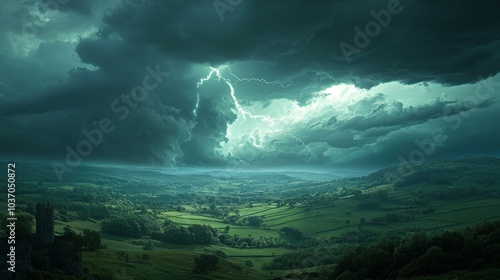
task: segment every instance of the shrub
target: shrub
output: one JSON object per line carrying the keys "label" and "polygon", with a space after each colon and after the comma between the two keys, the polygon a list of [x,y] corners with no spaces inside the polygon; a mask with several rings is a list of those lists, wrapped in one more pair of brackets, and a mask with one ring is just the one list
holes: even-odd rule
{"label": "shrub", "polygon": [[216,255],[210,254],[202,254],[200,255],[195,257],[194,261],[195,265],[194,268],[194,272],[204,274],[206,274],[217,269],[220,261],[218,257]]}

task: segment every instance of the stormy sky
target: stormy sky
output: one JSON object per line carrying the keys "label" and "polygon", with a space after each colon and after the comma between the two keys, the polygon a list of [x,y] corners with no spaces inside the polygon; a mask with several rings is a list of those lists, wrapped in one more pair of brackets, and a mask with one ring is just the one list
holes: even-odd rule
{"label": "stormy sky", "polygon": [[434,0],[343,0],[222,0],[108,1],[86,0],[0,1],[0,154],[3,159],[45,159],[72,167],[82,162],[103,162],[153,166],[275,167],[280,166],[335,168],[376,168],[398,164],[402,159],[418,162],[429,159],[470,156],[500,155],[499,105],[500,81],[500,5],[498,1]]}

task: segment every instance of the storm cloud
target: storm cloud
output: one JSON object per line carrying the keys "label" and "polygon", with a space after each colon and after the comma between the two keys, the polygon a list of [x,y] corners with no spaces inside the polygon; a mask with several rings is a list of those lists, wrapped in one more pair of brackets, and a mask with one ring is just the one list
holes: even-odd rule
{"label": "storm cloud", "polygon": [[[104,119],[110,120],[114,128],[84,159],[90,161],[167,166],[315,166],[330,168],[341,166],[376,168],[397,163],[399,155],[406,156],[418,147],[416,141],[429,138],[438,128],[447,137],[428,158],[499,154],[498,141],[500,137],[495,120],[499,114],[500,70],[500,5],[495,1],[414,1],[406,0],[348,1],[306,0],[180,1],[56,1],[57,5],[48,6],[49,1],[5,1],[0,4],[0,25],[4,39],[0,42],[0,153],[5,158],[47,159],[64,163],[69,151],[86,139],[85,132],[97,130]],[[145,91],[144,100],[127,99],[146,81],[158,84]],[[155,80],[152,70],[162,77]]]}

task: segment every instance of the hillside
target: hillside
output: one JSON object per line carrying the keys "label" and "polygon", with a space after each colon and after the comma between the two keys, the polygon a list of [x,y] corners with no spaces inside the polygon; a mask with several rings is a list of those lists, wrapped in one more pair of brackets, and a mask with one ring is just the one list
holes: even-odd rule
{"label": "hillside", "polygon": [[500,184],[500,158],[490,157],[472,157],[470,158],[451,159],[441,160],[427,161],[419,165],[405,164],[381,169],[366,176],[355,179],[359,184],[359,186],[376,186],[391,183],[395,183],[396,187],[408,186],[418,184],[434,184],[449,185],[490,186]]}
{"label": "hillside", "polygon": [[[332,275],[333,268],[349,250],[359,246],[366,250],[368,245],[377,247],[378,240],[388,237],[406,240],[407,236],[424,232],[431,237],[445,231],[459,231],[486,221],[500,220],[499,158],[468,158],[426,162],[405,176],[405,180],[392,185],[385,181],[387,172],[398,172],[398,167],[387,168],[365,176],[315,181],[302,174],[295,177],[289,172],[285,174],[269,172],[260,175],[255,172],[186,172],[180,173],[132,168],[83,166],[68,175],[68,181],[58,182],[50,179],[50,165],[39,163],[20,163],[18,167],[16,197],[18,211],[26,217],[34,215],[33,205],[40,201],[50,202],[54,206],[55,230],[56,235],[64,235],[67,227],[81,234],[87,229],[100,233],[103,249],[84,252],[84,266],[90,278],[92,274],[107,275],[111,278],[130,277],[136,279],[151,279],[167,275],[174,279],[282,279],[289,274],[291,280],[306,276],[310,279],[325,279]],[[194,271],[196,259],[204,254],[215,255],[219,260],[219,265],[212,271],[200,273]],[[468,265],[478,270],[491,269],[490,260]],[[452,274],[458,267],[450,266],[453,271],[437,270],[448,275],[465,275],[468,271]],[[344,279],[345,273],[337,269],[338,279]],[[0,207],[8,208],[5,202],[0,201]],[[487,239],[495,246],[496,239]],[[415,277],[422,276],[412,270]]]}

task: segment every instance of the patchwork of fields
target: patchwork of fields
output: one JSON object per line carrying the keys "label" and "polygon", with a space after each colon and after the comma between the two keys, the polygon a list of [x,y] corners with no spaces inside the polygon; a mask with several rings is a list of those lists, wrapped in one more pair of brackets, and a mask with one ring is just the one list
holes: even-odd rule
{"label": "patchwork of fields", "polygon": [[[500,218],[500,199],[477,198],[448,201],[441,201],[435,200],[424,206],[407,208],[393,207],[392,212],[400,211],[420,211],[430,207],[436,210],[432,213],[423,215],[417,215],[414,220],[406,222],[392,223],[380,225],[376,224],[361,223],[359,219],[363,218],[367,221],[373,218],[382,217],[392,211],[390,210],[361,210],[356,207],[356,202],[352,197],[333,201],[332,206],[310,207],[299,204],[292,207],[284,206],[278,207],[274,204],[255,204],[251,207],[240,207],[239,212],[241,217],[259,216],[263,218],[264,222],[262,227],[258,227],[230,225],[230,234],[239,236],[268,237],[280,238],[279,229],[285,226],[295,227],[304,233],[304,237],[317,238],[339,237],[344,232],[363,230],[383,230],[417,228],[433,231],[452,230],[475,224],[483,220],[492,220]],[[154,253],[161,255],[161,251],[173,249],[200,252],[218,249],[224,251],[228,256],[229,260],[242,264],[249,259],[258,268],[275,257],[291,251],[283,248],[233,248],[225,246],[200,246],[166,245]],[[182,225],[202,224],[209,225],[221,231],[228,225],[222,219],[186,212],[169,211],[159,214],[160,219],[169,219]],[[104,236],[104,241],[111,249],[133,251],[142,249],[140,247],[126,243],[126,239]],[[85,220],[81,226],[77,223],[69,223],[70,226],[79,229],[90,226],[95,228],[98,226]],[[405,190],[392,189],[389,195],[393,197],[401,197],[408,194]]]}

